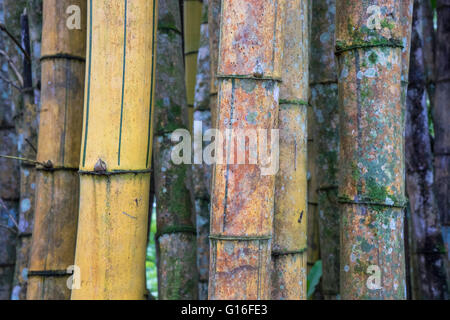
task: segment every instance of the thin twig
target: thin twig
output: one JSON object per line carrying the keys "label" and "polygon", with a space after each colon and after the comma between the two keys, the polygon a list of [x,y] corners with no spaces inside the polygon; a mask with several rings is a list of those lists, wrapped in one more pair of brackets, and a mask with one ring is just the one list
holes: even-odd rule
{"label": "thin twig", "polygon": [[37,155],[37,150],[31,142],[26,138],[25,139],[25,140],[28,144],[33,150]]}
{"label": "thin twig", "polygon": [[37,164],[44,166],[46,166],[46,164],[40,162],[35,160],[24,158],[12,156],[2,155],[0,155],[0,158],[12,159],[13,160],[18,160],[27,162]]}
{"label": "thin twig", "polygon": [[21,74],[18,70],[13,61],[5,51],[1,50],[0,49],[0,54],[4,56],[14,73],[19,83],[21,88],[22,88],[24,83],[23,78]]}
{"label": "thin twig", "polygon": [[17,85],[12,81],[13,80],[8,79],[2,75],[0,73],[0,79],[4,81],[8,84],[12,86],[18,90],[20,91],[22,89]]}
{"label": "thin twig", "polygon": [[16,45],[22,52],[28,61],[31,62],[31,58],[24,48],[23,48],[18,40],[7,30],[6,26],[2,23],[0,23],[0,30],[6,33],[8,36]]}
{"label": "thin twig", "polygon": [[[0,199],[0,206],[4,208],[4,209],[7,213],[9,216],[11,220],[14,224],[16,226],[17,230],[19,230],[19,226],[17,222],[14,218],[9,212],[8,208],[7,207],[1,198]],[[9,228],[11,227],[6,227]],[[17,234],[17,231],[16,232]]]}

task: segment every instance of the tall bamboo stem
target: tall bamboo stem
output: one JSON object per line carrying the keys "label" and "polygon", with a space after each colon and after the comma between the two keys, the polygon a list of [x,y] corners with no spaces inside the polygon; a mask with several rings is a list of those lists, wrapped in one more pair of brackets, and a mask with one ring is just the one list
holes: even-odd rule
{"label": "tall bamboo stem", "polygon": [[373,0],[365,2],[345,0],[338,0],[336,12],[336,51],[339,63],[340,150],[339,197],[341,204],[341,263],[340,270],[341,294],[343,299],[406,299],[404,244],[403,240],[405,192],[404,177],[404,110],[401,99],[402,43],[402,30],[400,22],[401,9],[399,1],[389,0]]}
{"label": "tall bamboo stem", "polygon": [[[48,164],[48,168],[38,165],[35,212],[35,220],[31,252],[27,299],[70,299],[70,290],[66,282],[70,274],[62,275],[74,262],[76,234],[78,215],[79,187],[78,167],[80,154],[85,67],[86,21],[86,1],[44,0],[43,18],[42,67],[42,83],[41,106],[37,161]],[[80,8],[79,17],[83,23],[79,29],[70,29],[66,26],[67,18],[66,10],[71,4]]]}
{"label": "tall bamboo stem", "polygon": [[[206,300],[208,296],[209,264],[209,240],[210,218],[211,166],[204,162],[200,164],[193,165],[193,187],[195,200],[197,239],[197,264],[199,275],[199,300]],[[211,76],[210,67],[209,31],[208,24],[208,0],[203,0],[203,9],[199,50],[197,67],[198,65],[195,94],[194,107],[194,121],[198,121],[197,124],[201,124],[201,128],[194,126],[193,133],[198,139],[202,139],[205,131],[211,128],[210,87],[210,80]],[[193,142],[193,149],[195,154],[197,147],[201,153],[204,147],[203,143],[197,143]]]}
{"label": "tall bamboo stem", "polygon": [[157,0],[88,0],[88,32],[83,132],[80,158],[80,195],[78,228],[75,259],[75,265],[79,268],[81,284],[79,289],[72,289],[71,299],[143,299],[145,294],[145,268],[146,242],[149,201],[150,167],[151,163],[154,66],[156,43]]}
{"label": "tall bamboo stem", "polygon": [[437,17],[438,25],[436,37],[436,69],[435,73],[436,79],[435,106],[433,112],[435,134],[434,153],[435,157],[434,161],[435,179],[435,193],[442,225],[442,229],[444,240],[448,255],[447,266],[447,276],[450,280],[450,199],[449,195],[450,185],[450,104],[450,65],[449,61],[450,53],[450,0],[437,0]]}
{"label": "tall bamboo stem", "polygon": [[306,299],[307,245],[307,146],[307,119],[309,67],[309,37],[308,0],[293,0],[286,3],[286,13],[284,29],[284,45],[282,73],[282,83],[280,87],[280,102],[279,119],[280,141],[280,169],[276,177],[274,208],[274,229],[272,251],[272,282],[271,297],[276,300],[285,299],[293,300]]}
{"label": "tall bamboo stem", "polygon": [[[213,180],[210,246],[210,268],[209,299],[266,299],[270,297],[270,273],[274,191],[275,175],[263,175],[263,164],[250,164],[247,158],[246,164],[231,164],[229,160],[247,151],[238,148],[238,152],[231,148],[231,143],[227,142],[224,146],[218,146],[226,157],[222,164],[216,163],[213,170]],[[222,2],[221,30],[218,69],[219,86],[218,95],[218,111],[216,126],[224,138],[230,140],[230,130],[260,129],[270,131],[277,128],[278,113],[279,82],[281,74],[283,43],[282,26],[284,22],[285,0],[278,0],[264,3],[256,0],[231,0]],[[277,152],[269,146],[269,152]],[[249,33],[255,41],[250,41]]]}
{"label": "tall bamboo stem", "polygon": [[178,0],[160,0],[158,28],[158,58],[156,66],[156,128],[154,144],[156,209],[157,215],[157,230],[156,241],[159,254],[158,267],[158,298],[163,300],[172,299],[197,299],[198,293],[198,280],[196,254],[196,237],[195,218],[190,191],[191,168],[189,164],[175,164],[171,156],[173,144],[170,137],[174,130],[188,127],[188,111],[185,92],[181,30],[181,19]]}
{"label": "tall bamboo stem", "polygon": [[315,159],[317,164],[318,208],[320,255],[322,262],[322,293],[325,299],[337,299],[339,295],[339,244],[339,232],[340,220],[339,205],[337,201],[339,141],[339,121],[338,102],[337,69],[334,51],[335,18],[336,0],[313,1],[313,14],[311,32],[311,66],[310,77],[311,95],[310,100],[315,115],[314,119],[316,124],[317,155]]}

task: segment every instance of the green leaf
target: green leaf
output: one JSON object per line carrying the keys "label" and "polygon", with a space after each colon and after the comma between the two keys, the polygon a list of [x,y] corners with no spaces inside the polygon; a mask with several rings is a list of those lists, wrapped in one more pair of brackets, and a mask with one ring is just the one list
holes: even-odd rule
{"label": "green leaf", "polygon": [[313,266],[310,271],[307,277],[307,298],[310,299],[315,291],[316,287],[319,282],[322,275],[322,261],[318,260]]}

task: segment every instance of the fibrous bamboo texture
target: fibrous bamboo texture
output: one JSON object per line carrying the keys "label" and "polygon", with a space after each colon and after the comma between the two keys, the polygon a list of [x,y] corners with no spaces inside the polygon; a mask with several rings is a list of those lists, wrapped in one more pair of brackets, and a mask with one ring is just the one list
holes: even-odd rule
{"label": "fibrous bamboo texture", "polygon": [[[27,294],[27,299],[45,300],[50,299],[70,299],[70,289],[67,284],[69,274],[67,270],[74,262],[76,234],[78,216],[79,184],[78,170],[80,153],[85,72],[86,18],[86,2],[79,0],[75,1],[63,0],[44,0],[43,14],[42,71],[42,82],[41,105],[37,160],[47,166],[37,166],[37,178],[35,220],[28,278],[29,282]],[[71,4],[80,8],[80,18],[83,22],[80,29],[70,29],[66,26],[67,18],[66,10]]]}
{"label": "fibrous bamboo texture", "polygon": [[[257,164],[229,164],[229,158],[237,159],[236,153],[247,152],[238,148],[238,152],[231,148],[232,143],[222,145],[225,158],[222,164],[215,163],[213,171],[213,181],[211,221],[211,235],[209,299],[270,299],[270,280],[271,244],[273,221],[275,175],[262,175],[262,160]],[[253,0],[232,0],[222,2],[221,29],[218,70],[219,85],[218,96],[218,112],[216,126],[226,140],[230,138],[230,130],[261,129],[270,131],[277,128],[278,116],[279,82],[281,71],[283,44],[282,27],[284,20],[285,1],[279,0],[264,2]],[[271,152],[271,147],[266,148]],[[248,35],[252,35],[252,41]]]}
{"label": "fibrous bamboo texture", "polygon": [[279,114],[280,146],[280,168],[276,177],[274,211],[272,255],[272,281],[271,298],[275,300],[306,300],[307,252],[306,253],[307,238],[307,118],[309,69],[309,43],[308,0],[294,0],[287,2],[283,33],[284,37],[284,46],[282,72],[282,83],[280,87]]}
{"label": "fibrous bamboo texture", "polygon": [[202,11],[203,5],[202,0],[183,0],[183,13],[184,17],[183,21],[184,43],[185,71],[185,78],[187,102],[189,109],[189,128],[192,133],[194,106],[196,79],[198,54],[200,42],[200,27],[202,20]]}
{"label": "fibrous bamboo texture", "polygon": [[316,165],[318,208],[320,255],[322,262],[322,269],[321,290],[325,299],[337,299],[339,294],[339,234],[340,220],[339,205],[337,201],[339,141],[339,122],[338,101],[337,68],[334,52],[335,18],[336,0],[313,1],[311,28],[311,58],[310,79],[311,95],[310,100],[314,113],[314,122],[316,126],[315,135],[317,150],[315,161]]}
{"label": "fibrous bamboo texture", "polygon": [[339,61],[340,152],[340,172],[339,199],[341,203],[341,294],[343,299],[405,299],[406,294],[403,232],[404,224],[403,210],[405,202],[404,167],[404,109],[401,102],[402,36],[400,21],[401,10],[400,2],[391,0],[380,0],[365,2],[358,2],[347,0],[337,0],[336,51]]}
{"label": "fibrous bamboo texture", "polygon": [[143,299],[145,292],[145,264],[149,201],[150,167],[151,163],[154,66],[156,42],[157,1],[135,0],[90,0],[88,4],[88,32],[84,113],[80,166],[80,202],[75,264],[79,268],[81,284],[79,289],[72,289],[71,299]]}
{"label": "fibrous bamboo texture", "polygon": [[182,163],[178,164],[173,162],[171,155],[173,146],[177,143],[171,142],[171,135],[175,129],[186,129],[188,125],[188,114],[184,82],[182,41],[181,34],[181,19],[178,1],[174,0],[160,0],[158,28],[158,59],[156,65],[156,92],[155,96],[156,108],[156,128],[154,145],[156,210],[157,214],[157,228],[156,243],[159,254],[158,267],[158,298],[164,300],[193,300],[198,298],[198,276],[197,271],[195,214],[190,193],[191,165]]}

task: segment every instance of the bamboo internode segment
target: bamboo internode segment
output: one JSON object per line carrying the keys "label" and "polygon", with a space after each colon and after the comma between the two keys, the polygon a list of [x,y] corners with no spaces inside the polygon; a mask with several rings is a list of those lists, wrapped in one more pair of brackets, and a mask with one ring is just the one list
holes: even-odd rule
{"label": "bamboo internode segment", "polygon": [[311,91],[310,100],[314,115],[314,122],[316,126],[315,139],[317,150],[314,161],[317,167],[317,180],[318,214],[320,253],[323,273],[321,282],[324,299],[337,299],[339,294],[339,224],[340,220],[339,207],[337,200],[337,194],[338,182],[337,178],[339,147],[339,122],[338,101],[337,68],[334,52],[335,16],[336,0],[313,1],[312,8],[313,15],[311,23],[311,54],[310,83]]}
{"label": "bamboo internode segment", "polygon": [[[45,0],[43,4],[43,24],[42,57],[48,57],[42,60],[42,81],[41,106],[37,161],[50,164],[54,170],[38,170],[37,179],[35,218],[29,271],[29,280],[27,299],[70,299],[70,290],[66,283],[69,275],[60,277],[52,275],[53,270],[65,270],[74,263],[76,231],[78,217],[79,179],[76,171],[79,165],[81,139],[85,65],[83,61],[63,57],[64,55],[71,56],[84,57],[86,40],[86,2],[79,0],[75,1]],[[71,4],[80,7],[81,29],[69,29],[66,25],[67,18],[66,11]]]}
{"label": "bamboo internode segment", "polygon": [[185,78],[187,102],[188,106],[189,126],[191,133],[192,131],[194,107],[195,91],[197,68],[197,63],[200,40],[200,26],[202,22],[202,16],[203,0],[183,0],[183,13],[184,17],[183,21],[184,41],[185,71]]}
{"label": "bamboo internode segment", "polygon": [[401,101],[401,47],[400,2],[392,0],[375,0],[368,2],[337,0],[336,50],[339,62],[340,145],[339,199],[341,203],[341,294],[343,299],[404,299],[406,294],[403,229],[403,211],[405,187],[404,182],[404,111]]}
{"label": "bamboo internode segment", "polygon": [[272,255],[272,281],[271,298],[276,300],[285,299],[293,300],[306,299],[307,254],[306,250],[307,242],[307,105],[308,94],[309,66],[309,35],[308,0],[294,0],[287,2],[283,33],[284,39],[284,46],[282,72],[282,83],[280,87],[280,102],[279,119],[280,141],[280,168],[276,177],[275,192]]}
{"label": "bamboo internode segment", "polygon": [[[270,299],[271,242],[273,222],[273,210],[275,175],[262,175],[262,164],[228,164],[225,159],[224,164],[215,164],[213,171],[213,186],[211,220],[211,239],[209,299]],[[218,68],[219,82],[217,128],[226,138],[226,129],[276,129],[278,120],[279,80],[281,75],[283,43],[282,28],[284,22],[285,0],[279,0],[264,2],[253,0],[230,0],[222,3],[221,31]],[[236,157],[236,150],[228,150],[230,156]],[[223,148],[223,154],[227,155],[228,143]],[[249,33],[256,41],[249,41]]]}
{"label": "bamboo internode segment", "polygon": [[83,133],[81,147],[80,205],[75,261],[80,273],[81,284],[79,289],[72,289],[72,299],[143,299],[145,291],[145,254],[149,203],[148,199],[150,179],[149,174],[151,156],[154,73],[154,58],[156,46],[157,1],[137,0],[89,0],[88,5],[88,31]]}

